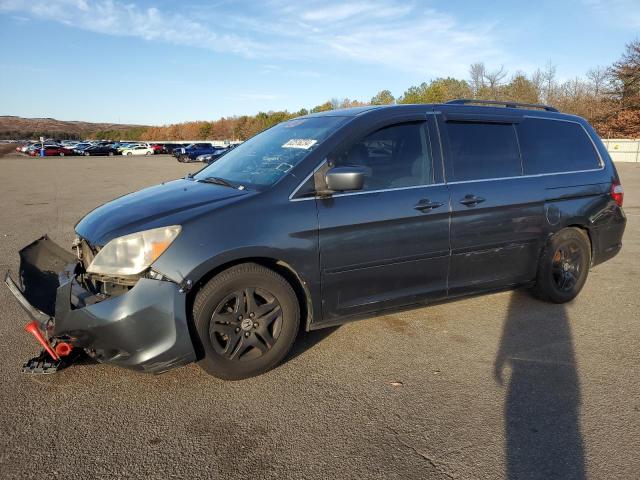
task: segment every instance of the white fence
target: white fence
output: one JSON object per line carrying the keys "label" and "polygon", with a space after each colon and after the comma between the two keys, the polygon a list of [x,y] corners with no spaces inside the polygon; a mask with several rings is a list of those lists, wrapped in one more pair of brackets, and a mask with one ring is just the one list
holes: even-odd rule
{"label": "white fence", "polygon": [[602,139],[613,161],[618,162],[633,162],[640,163],[640,139]]}

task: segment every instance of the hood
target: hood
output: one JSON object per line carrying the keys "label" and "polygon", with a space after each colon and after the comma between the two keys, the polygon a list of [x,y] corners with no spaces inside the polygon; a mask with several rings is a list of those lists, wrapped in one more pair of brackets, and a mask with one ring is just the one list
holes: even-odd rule
{"label": "hood", "polygon": [[249,194],[246,190],[242,191],[218,185],[201,183],[192,180],[180,179],[150,187],[115,199],[95,209],[85,216],[75,227],[76,233],[94,245],[102,246],[112,239],[127,234],[168,225],[180,224],[196,215]]}

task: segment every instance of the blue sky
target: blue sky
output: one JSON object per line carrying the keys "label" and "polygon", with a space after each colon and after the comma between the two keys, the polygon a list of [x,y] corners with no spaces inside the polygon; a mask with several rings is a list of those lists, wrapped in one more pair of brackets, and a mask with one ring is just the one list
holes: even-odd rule
{"label": "blue sky", "polygon": [[626,43],[640,36],[640,0],[472,1],[403,0],[217,1],[191,0],[0,0],[0,114],[79,120],[157,124],[209,119],[268,110],[310,108],[331,98],[370,99],[378,90],[389,89],[398,97],[407,87],[441,76],[467,77],[470,63],[482,61],[491,69],[504,65],[511,73],[521,70],[529,73],[551,60],[561,80],[585,74],[590,67],[609,64],[620,56]]}

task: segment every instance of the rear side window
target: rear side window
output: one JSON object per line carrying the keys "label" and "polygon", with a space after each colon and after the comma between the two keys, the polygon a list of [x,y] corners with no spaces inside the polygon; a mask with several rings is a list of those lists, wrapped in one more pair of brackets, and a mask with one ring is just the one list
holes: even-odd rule
{"label": "rear side window", "polygon": [[570,122],[530,118],[526,118],[517,127],[523,161],[524,175],[564,172],[586,170],[600,168],[600,163],[593,144],[582,126],[576,123]]}
{"label": "rear side window", "polygon": [[448,134],[451,151],[451,159],[454,181],[462,181],[519,176],[522,172],[520,156],[515,130],[513,124],[458,122],[447,122],[446,127]]}

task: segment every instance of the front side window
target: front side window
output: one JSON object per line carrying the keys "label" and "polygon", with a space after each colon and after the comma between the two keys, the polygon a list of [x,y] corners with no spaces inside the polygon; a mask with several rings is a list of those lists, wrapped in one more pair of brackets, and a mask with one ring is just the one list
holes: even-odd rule
{"label": "front side window", "polygon": [[335,166],[354,166],[361,167],[365,173],[364,191],[368,191],[424,185],[433,183],[433,171],[425,122],[411,122],[385,127],[370,134],[336,155],[332,159]]}
{"label": "front side window", "polygon": [[534,118],[525,118],[523,122],[517,126],[518,135],[522,152],[524,173],[528,175],[586,170],[599,168],[600,162],[592,143],[584,129],[578,123]]}
{"label": "front side window", "polygon": [[351,117],[326,116],[295,119],[281,123],[251,138],[222,156],[215,162],[195,175],[195,180],[204,180],[208,177],[217,177],[235,183],[247,186],[263,187],[271,185],[282,177],[305,158],[322,143],[325,139],[347,121]]}
{"label": "front side window", "polygon": [[462,122],[446,122],[446,129],[449,138],[452,181],[464,181],[499,178],[518,176],[522,174],[520,154],[513,124]]}

